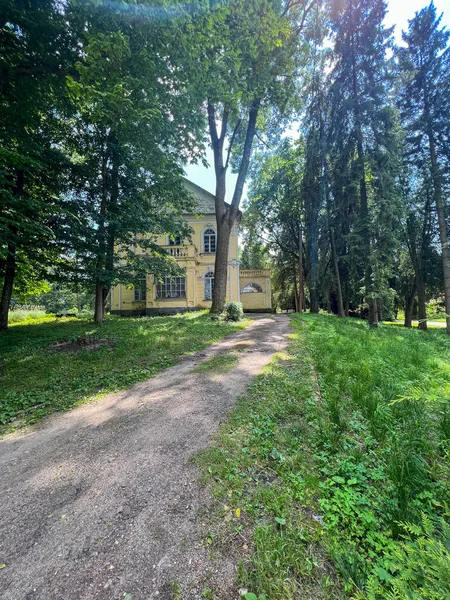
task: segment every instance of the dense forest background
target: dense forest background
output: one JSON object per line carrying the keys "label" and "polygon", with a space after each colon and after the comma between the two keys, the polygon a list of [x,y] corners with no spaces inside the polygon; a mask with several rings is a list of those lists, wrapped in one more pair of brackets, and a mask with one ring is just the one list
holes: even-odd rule
{"label": "dense forest background", "polygon": [[[213,148],[220,247],[225,247],[242,198],[245,180],[250,179],[250,191],[245,202],[243,268],[272,267],[276,308],[362,316],[373,326],[404,311],[406,327],[417,316],[420,328],[427,329],[427,317],[450,315],[449,199],[450,195],[450,39],[432,2],[412,19],[400,45],[394,44],[392,31],[384,26],[386,3],[382,0],[235,0],[231,2],[130,2],[31,0],[5,0],[0,11],[0,275],[1,279],[0,328],[7,328],[9,307],[22,303],[45,304],[51,311],[94,308],[96,321],[104,320],[110,286],[120,282],[132,285],[146,272],[176,274],[178,266],[151,236],[145,239],[147,254],[135,256],[132,242],[142,233],[190,236],[181,214],[193,206],[183,184],[183,168],[188,162],[205,161],[205,147]],[[227,169],[238,173],[235,190],[225,190]],[[227,193],[232,198],[230,211],[223,203]],[[128,259],[126,265],[118,260],[119,252]]]}

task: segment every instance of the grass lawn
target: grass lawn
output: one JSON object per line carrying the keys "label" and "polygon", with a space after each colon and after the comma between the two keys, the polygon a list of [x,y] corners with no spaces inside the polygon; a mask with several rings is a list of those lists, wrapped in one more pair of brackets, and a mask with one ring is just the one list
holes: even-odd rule
{"label": "grass lawn", "polygon": [[[151,377],[163,369],[173,364],[184,354],[201,349],[232,332],[242,328],[248,323],[213,322],[204,311],[169,317],[145,318],[131,318],[109,317],[104,324],[98,325],[87,319],[68,318],[56,319],[49,315],[31,318],[24,322],[11,325],[8,331],[0,334],[0,433],[4,433],[25,424],[33,423],[52,412],[66,410],[82,402],[93,399],[105,393],[125,389],[135,383]],[[76,340],[80,338],[97,338],[105,341],[105,345],[95,349],[82,345],[74,351],[56,351],[53,345]]]}
{"label": "grass lawn", "polygon": [[[440,314],[435,314],[427,317],[428,321],[433,322],[445,323],[446,319],[444,315],[443,317],[441,312]],[[404,311],[399,311],[397,316],[397,320],[400,321],[404,321],[405,316],[404,315]],[[417,324],[417,320],[416,319],[413,323]]]}
{"label": "grass lawn", "polygon": [[241,561],[237,584],[247,591],[247,600],[334,599],[409,600],[450,598],[450,402],[450,341],[441,329],[425,333],[388,326],[370,331],[362,321],[324,316],[292,317],[294,331],[287,354],[278,357],[251,387],[220,432],[214,445],[196,458],[217,501],[215,514],[210,515],[209,543],[213,552],[230,554]]}

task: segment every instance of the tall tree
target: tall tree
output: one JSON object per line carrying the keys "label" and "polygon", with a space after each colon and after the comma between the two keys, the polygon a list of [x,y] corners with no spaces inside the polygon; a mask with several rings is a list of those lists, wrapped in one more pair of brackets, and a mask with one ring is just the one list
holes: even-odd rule
{"label": "tall tree", "polygon": [[450,48],[449,44],[450,32],[440,26],[441,18],[437,16],[433,1],[429,6],[420,11],[409,23],[408,31],[403,33],[403,39],[407,46],[398,50],[399,63],[404,83],[401,96],[401,107],[404,126],[408,133],[409,141],[418,155],[426,153],[431,175],[434,203],[437,213],[443,267],[447,334],[450,334],[450,254],[448,228],[448,198],[450,187],[450,153],[449,149],[450,137]]}
{"label": "tall tree", "polygon": [[258,166],[255,170],[247,204],[246,217],[253,235],[259,237],[278,257],[276,264],[281,266],[284,272],[288,272],[295,291],[297,311],[301,312],[305,308],[303,284],[304,279],[309,279],[309,264],[304,264],[304,245],[305,218],[303,184],[305,153],[301,142],[294,147],[286,140],[277,149],[270,153],[259,157]]}
{"label": "tall tree", "polygon": [[78,45],[80,57],[76,75],[69,82],[78,109],[71,123],[72,135],[67,148],[72,152],[74,167],[73,189],[66,201],[78,218],[70,224],[72,250],[76,253],[76,262],[84,277],[95,284],[95,321],[103,321],[110,286],[116,282],[131,283],[149,271],[159,276],[176,269],[176,264],[156,243],[157,234],[180,234],[185,237],[189,232],[182,219],[182,213],[192,208],[182,177],[182,159],[195,156],[199,150],[198,137],[205,123],[189,86],[189,75],[182,60],[179,19],[188,17],[181,10],[172,15],[164,6],[160,6],[161,20],[148,17],[143,7],[122,6],[123,10],[111,11],[108,1],[95,4],[83,3],[72,7],[67,16],[79,34]]}
{"label": "tall tree", "polygon": [[[289,0],[283,3],[278,0],[237,0],[233,2],[211,4],[207,10],[202,4],[196,17],[198,27],[194,32],[199,63],[199,75],[198,86],[202,93],[207,114],[210,143],[213,151],[216,182],[215,201],[217,224],[217,243],[215,265],[215,283],[213,295],[212,312],[221,312],[225,303],[229,239],[239,214],[239,208],[249,167],[254,139],[269,110],[285,103],[293,88],[298,52],[299,35],[316,0]],[[230,204],[226,204],[226,174],[231,164],[238,175]]]}
{"label": "tall tree", "polygon": [[2,50],[0,57],[0,275],[2,279],[0,307],[0,329],[7,329],[9,308],[16,275],[25,263],[33,262],[36,269],[42,272],[55,256],[48,253],[48,245],[54,234],[52,227],[61,208],[57,199],[63,184],[62,177],[66,161],[60,150],[62,135],[60,116],[67,107],[65,76],[73,69],[73,56],[71,34],[67,29],[60,3],[55,0],[23,0],[19,2],[5,0],[0,11],[0,43]]}
{"label": "tall tree", "polygon": [[390,32],[382,26],[386,11],[385,0],[344,0],[331,3],[331,20],[334,36],[332,84],[332,131],[334,143],[335,168],[340,169],[342,175],[336,174],[336,180],[344,175],[348,180],[341,190],[355,219],[351,225],[347,224],[346,240],[351,236],[351,268],[356,271],[356,278],[361,280],[363,293],[369,312],[369,325],[377,325],[380,311],[378,306],[388,274],[389,248],[393,241],[392,233],[395,229],[395,171],[396,159],[395,118],[389,107],[388,63],[386,53],[390,43]]}

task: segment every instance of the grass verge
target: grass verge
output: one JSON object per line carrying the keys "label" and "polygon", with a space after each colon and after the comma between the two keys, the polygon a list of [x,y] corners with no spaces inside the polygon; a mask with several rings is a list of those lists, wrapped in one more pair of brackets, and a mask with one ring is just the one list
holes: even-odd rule
{"label": "grass verge", "polygon": [[349,597],[374,600],[441,599],[450,597],[450,536],[448,499],[450,490],[450,343],[442,330],[425,333],[384,326],[373,332],[357,320],[310,315],[293,319],[294,332],[287,355],[278,357],[249,390],[218,435],[217,444],[196,458],[217,501],[217,512],[211,519],[209,542],[213,551],[230,553],[240,564],[237,584],[252,598],[275,600],[335,598]]}
{"label": "grass verge", "polygon": [[[174,364],[183,355],[200,349],[247,325],[248,321],[238,323],[226,322],[213,322],[204,311],[169,317],[145,318],[131,318],[109,317],[104,324],[98,325],[87,319],[73,318],[56,319],[48,315],[29,323],[13,324],[6,333],[0,334],[0,433],[5,433],[26,424],[34,423],[51,412],[65,410],[106,393],[124,389],[137,382],[151,377],[163,369]],[[109,342],[102,346],[85,345],[75,352],[56,352],[54,346],[66,341],[69,349],[73,348],[77,340],[92,340],[92,338]]]}

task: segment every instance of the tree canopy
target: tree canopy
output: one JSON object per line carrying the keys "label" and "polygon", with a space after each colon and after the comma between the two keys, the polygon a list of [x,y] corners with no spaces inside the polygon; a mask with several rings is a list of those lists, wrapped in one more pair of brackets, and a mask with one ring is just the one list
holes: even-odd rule
{"label": "tree canopy", "polygon": [[[225,300],[229,240],[232,229],[238,226],[245,208],[242,266],[271,265],[278,305],[367,317],[372,326],[404,309],[406,326],[415,315],[426,330],[427,302],[433,298],[444,314],[450,314],[449,192],[450,37],[432,3],[413,17],[398,48],[385,24],[385,0],[239,0],[231,2],[123,2],[113,6],[107,1],[7,0],[2,5],[0,28],[0,195],[0,328],[6,328],[11,299],[50,281],[95,293],[95,319],[102,322],[111,285],[134,284],[148,272],[158,276],[180,273],[178,265],[157,241],[158,235],[190,237],[183,213],[194,208],[182,178],[187,162],[204,161],[206,145],[212,147],[216,189],[217,244],[212,312],[221,311]],[[234,189],[226,190],[226,175],[231,170],[237,175]],[[241,207],[245,182],[250,179],[250,195]]]}

